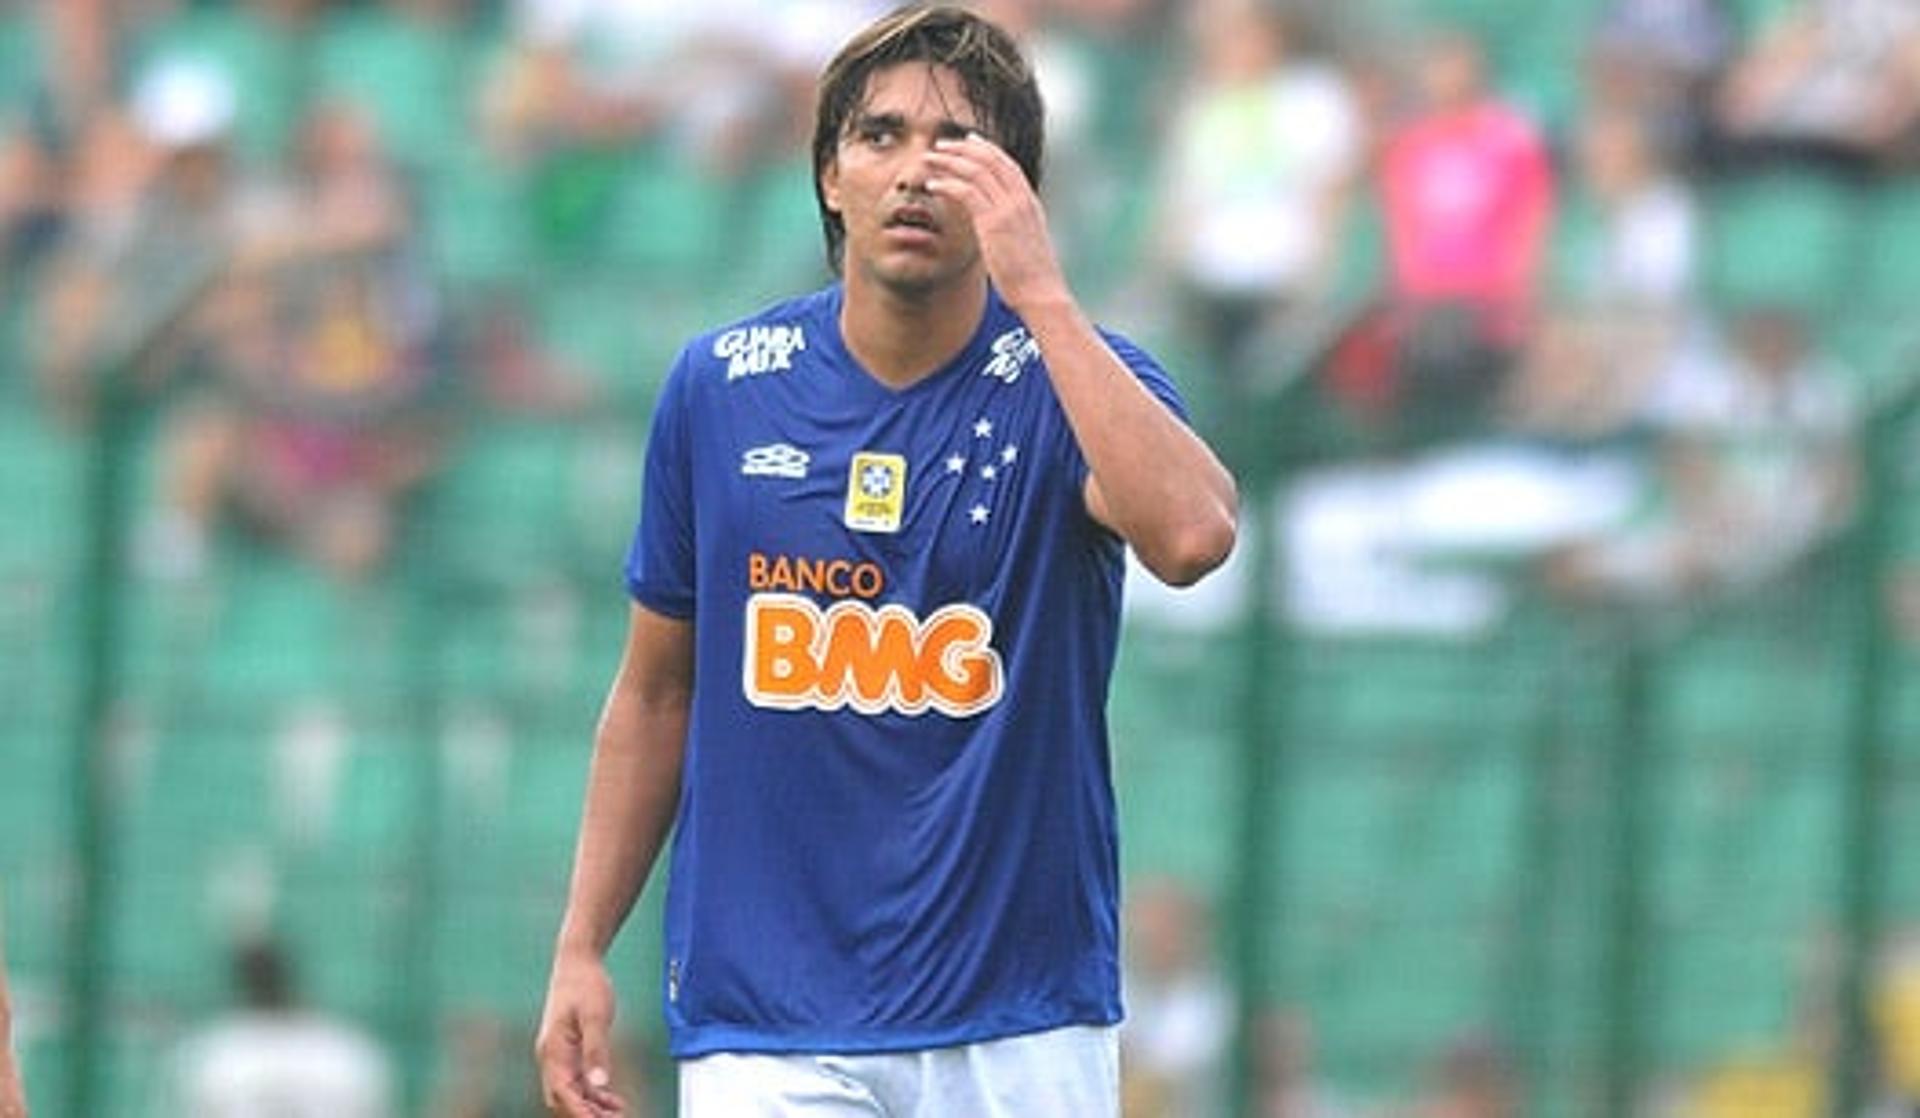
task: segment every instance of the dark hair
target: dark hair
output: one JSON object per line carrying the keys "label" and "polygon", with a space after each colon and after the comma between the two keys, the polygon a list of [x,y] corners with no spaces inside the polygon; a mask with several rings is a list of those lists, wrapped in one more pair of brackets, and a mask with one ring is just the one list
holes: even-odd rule
{"label": "dark hair", "polygon": [[959,78],[967,97],[992,139],[1009,153],[1036,189],[1040,184],[1044,137],[1044,109],[1032,68],[1012,36],[997,25],[965,9],[949,5],[909,5],[882,17],[854,36],[824,70],[820,79],[812,151],[815,194],[823,226],[829,263],[837,273],[842,263],[845,228],[840,216],[829,209],[820,182],[866,95],[871,75],[895,64],[920,61],[950,68]]}

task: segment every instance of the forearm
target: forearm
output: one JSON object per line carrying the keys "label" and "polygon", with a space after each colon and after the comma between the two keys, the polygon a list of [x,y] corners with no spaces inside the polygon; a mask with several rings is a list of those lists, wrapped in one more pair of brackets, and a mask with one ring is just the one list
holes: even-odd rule
{"label": "forearm", "polygon": [[928,193],[960,204],[971,217],[988,277],[1034,336],[1071,428],[1092,472],[1084,494],[1089,514],[1127,540],[1150,570],[1168,583],[1192,583],[1223,561],[1233,545],[1236,497],[1231,477],[1204,443],[1139,382],[1078,308],[1053,250],[1043,210],[1023,169],[989,140],[972,133],[963,140],[939,139],[926,157]]}
{"label": "forearm", "polygon": [[1173,584],[1191,583],[1224,560],[1233,543],[1237,498],[1233,479],[1208,446],[1130,371],[1071,300],[1061,299],[1021,312],[1044,357],[1056,394],[1092,472],[1096,491],[1092,512],[1128,541],[1151,572]]}
{"label": "forearm", "polygon": [[674,820],[677,808],[687,720],[685,695],[638,697],[617,684],[604,712],[596,738],[566,912],[559,937],[561,951],[580,949],[603,955],[640,894]]}

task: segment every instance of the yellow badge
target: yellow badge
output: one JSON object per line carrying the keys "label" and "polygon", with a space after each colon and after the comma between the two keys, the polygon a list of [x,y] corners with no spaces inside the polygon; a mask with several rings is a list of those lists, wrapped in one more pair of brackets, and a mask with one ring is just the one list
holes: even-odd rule
{"label": "yellow badge", "polygon": [[903,515],[907,465],[904,456],[860,451],[854,455],[850,467],[844,520],[847,527],[856,531],[882,533],[893,533],[899,530]]}

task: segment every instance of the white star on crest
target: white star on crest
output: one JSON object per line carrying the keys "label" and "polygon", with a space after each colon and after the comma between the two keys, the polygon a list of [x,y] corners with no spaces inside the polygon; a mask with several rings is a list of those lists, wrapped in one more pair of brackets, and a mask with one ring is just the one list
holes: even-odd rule
{"label": "white star on crest", "polygon": [[1017,445],[1010,444],[1001,451],[1000,456],[1003,462],[1008,465],[1012,465],[1017,459],[1019,455],[1019,451]]}
{"label": "white star on crest", "polygon": [[973,432],[976,438],[984,439],[991,437],[993,430],[993,424],[989,419],[981,418],[973,425]]}
{"label": "white star on crest", "polygon": [[977,504],[969,510],[969,517],[972,524],[977,525],[984,525],[989,519],[989,510],[984,504]]}
{"label": "white star on crest", "polygon": [[998,473],[996,466],[989,464],[982,467],[980,471],[980,475],[983,480],[990,482],[996,480]]}
{"label": "white star on crest", "polygon": [[966,464],[966,459],[957,453],[947,458],[945,463],[947,472],[951,474],[958,474],[964,471]]}

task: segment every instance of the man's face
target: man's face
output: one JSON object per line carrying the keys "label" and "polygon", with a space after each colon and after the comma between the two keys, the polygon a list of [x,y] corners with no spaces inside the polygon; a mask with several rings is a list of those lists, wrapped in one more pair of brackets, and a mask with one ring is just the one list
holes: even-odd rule
{"label": "man's face", "polygon": [[821,186],[826,204],[845,224],[845,269],[902,295],[924,295],[968,278],[980,264],[980,253],[970,219],[956,203],[927,194],[925,157],[936,140],[963,138],[968,132],[984,130],[958,76],[947,67],[912,61],[876,71],[869,79],[865,99],[852,115],[832,161],[822,173]]}

